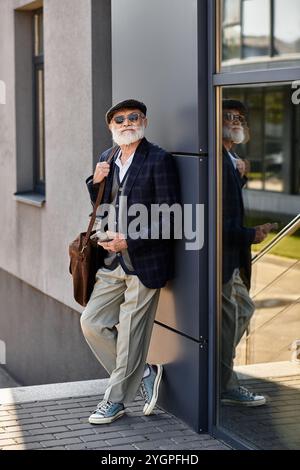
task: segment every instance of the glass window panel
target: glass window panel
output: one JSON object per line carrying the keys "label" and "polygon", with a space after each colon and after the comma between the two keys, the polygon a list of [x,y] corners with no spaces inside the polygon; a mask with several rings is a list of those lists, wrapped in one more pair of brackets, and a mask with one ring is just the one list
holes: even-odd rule
{"label": "glass window panel", "polygon": [[292,90],[289,84],[283,86],[238,88],[226,89],[222,92],[224,97],[238,99],[246,103],[249,110],[248,121],[250,133],[250,139],[246,144],[238,145],[237,150],[240,156],[249,160],[250,164],[247,187],[251,189],[291,193],[298,192],[298,183],[294,182],[296,177],[300,155],[296,152],[299,144],[300,129],[296,127],[296,114],[293,110],[291,99]]}
{"label": "glass window panel", "polygon": [[[220,425],[234,436],[260,449],[298,449],[300,445],[299,408],[300,325],[299,321],[300,307],[299,287],[300,277],[300,237],[299,204],[296,198],[279,193],[288,189],[295,174],[299,175],[300,149],[300,106],[293,104],[291,99],[293,91],[291,84],[262,84],[253,86],[223,87],[223,97],[237,99],[243,102],[249,110],[248,121],[251,135],[248,143],[230,148],[227,132],[226,145],[231,150],[232,156],[223,151],[223,272],[219,368],[220,372],[219,380],[220,396],[218,415]],[[240,157],[249,159],[252,165],[258,160],[260,164],[261,181],[264,191],[249,191],[249,185],[241,189],[246,217],[242,220],[242,208],[240,190],[243,182],[235,170],[234,152]],[[262,243],[250,244],[245,236],[248,229],[268,222],[277,222],[279,227],[269,233]],[[251,282],[249,278],[250,259],[276,236],[277,232],[293,220],[292,230],[252,266]],[[272,196],[265,191],[276,191]],[[258,408],[253,405],[265,405]],[[260,395],[255,397],[250,392]]]}
{"label": "glass window panel", "polygon": [[45,177],[45,143],[44,120],[44,73],[43,66],[44,60],[43,53],[44,55],[43,36],[43,14],[42,10],[37,10],[34,14],[33,18],[34,34],[34,54],[33,61],[35,84],[35,116],[34,120],[35,138],[35,159],[34,163],[35,175],[35,191],[44,193]]}
{"label": "glass window panel", "polygon": [[37,56],[39,55],[40,46],[39,27],[39,16],[40,15],[36,14],[34,16],[34,55]]}
{"label": "glass window panel", "polygon": [[38,175],[37,175],[40,182],[45,182],[45,163],[44,146],[45,148],[44,141],[44,74],[43,70],[38,70],[38,81],[37,85],[38,89],[38,98],[37,96],[38,102]]}
{"label": "glass window panel", "polygon": [[39,16],[39,39],[40,37],[39,46],[39,55],[42,55],[44,52],[44,40],[43,35],[44,37],[43,26],[43,13],[40,13]]}
{"label": "glass window panel", "polygon": [[234,26],[228,26],[223,29],[223,43],[222,47],[223,55],[223,60],[239,59],[241,54],[241,28],[239,24]]}
{"label": "glass window panel", "polygon": [[224,26],[229,24],[240,23],[240,4],[241,4],[240,0],[223,0],[223,26]]}
{"label": "glass window panel", "polygon": [[243,0],[242,23],[242,35],[243,49],[242,47],[243,58],[270,55],[270,21],[271,17],[270,6],[270,0]]}
{"label": "glass window panel", "polygon": [[239,100],[246,103],[249,110],[248,120],[250,139],[246,144],[237,145],[237,153],[243,158],[248,160],[250,164],[247,187],[250,189],[263,189],[263,181],[264,177],[263,172],[263,155],[264,137],[263,114],[263,96],[261,91],[243,88],[235,88],[231,89],[224,89],[223,94],[223,98],[230,98]]}
{"label": "glass window panel", "polygon": [[275,0],[274,7],[275,12],[274,27],[274,42],[275,54],[279,54],[300,53],[300,0]]}
{"label": "glass window panel", "polygon": [[246,146],[246,157],[250,163],[250,170],[248,176],[249,180],[247,186],[250,189],[263,189],[263,155],[264,135],[262,122],[263,122],[262,106],[263,100],[263,96],[261,90],[250,90],[245,93],[245,101],[247,102],[247,106],[249,110],[248,122],[249,126],[250,138]]}
{"label": "glass window panel", "polygon": [[34,14],[34,54],[36,57],[42,55],[44,51],[43,44],[43,15],[41,12]]}
{"label": "glass window panel", "polygon": [[[265,190],[284,192],[283,168],[284,158],[284,141],[283,137],[284,125],[284,121],[287,117],[285,114],[285,109],[284,92],[273,92],[275,91],[265,93],[265,118],[264,122],[265,128],[265,149],[264,162],[265,184]],[[285,156],[289,159],[289,155]]]}
{"label": "glass window panel", "polygon": [[296,194],[300,194],[300,104],[295,106],[294,107],[294,113],[295,117],[294,124],[294,130],[293,135],[294,137],[293,154],[295,162],[295,171],[293,172],[294,176],[294,180],[293,185]]}

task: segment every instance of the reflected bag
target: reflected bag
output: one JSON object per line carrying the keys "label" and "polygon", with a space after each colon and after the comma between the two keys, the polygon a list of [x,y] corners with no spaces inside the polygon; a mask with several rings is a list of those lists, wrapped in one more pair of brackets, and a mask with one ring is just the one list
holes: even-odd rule
{"label": "reflected bag", "polygon": [[[106,251],[102,247],[98,245],[97,240],[89,238],[96,232],[92,230],[95,222],[97,209],[101,202],[103,195],[105,184],[105,178],[100,184],[96,200],[87,231],[79,234],[77,238],[70,243],[69,248],[69,254],[70,260],[69,271],[73,279],[73,292],[74,298],[81,306],[86,306],[89,300],[94,287],[97,270],[103,265],[104,256]],[[110,163],[115,154],[118,149],[114,148],[107,159],[107,163]]]}

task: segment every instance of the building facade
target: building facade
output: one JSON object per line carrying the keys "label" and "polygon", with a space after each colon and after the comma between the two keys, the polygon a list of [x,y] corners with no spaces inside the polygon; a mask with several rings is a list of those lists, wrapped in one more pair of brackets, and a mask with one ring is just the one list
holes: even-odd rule
{"label": "building facade", "polygon": [[[256,414],[242,416],[240,427],[219,401],[219,373],[222,306],[221,301],[222,230],[221,223],[221,97],[237,98],[248,104],[251,139],[236,150],[251,163],[248,184],[244,194],[249,224],[258,224],[262,220],[277,221],[283,230],[300,212],[300,2],[296,0],[125,0],[0,0],[0,179],[2,228],[0,237],[0,339],[5,346],[4,366],[20,383],[27,385],[99,378],[106,376],[84,341],[80,328],[80,307],[73,301],[71,280],[68,270],[68,243],[87,226],[90,204],[84,181],[92,173],[98,155],[112,143],[103,116],[112,103],[131,97],[144,101],[148,107],[149,124],[146,137],[174,154],[180,174],[182,203],[203,206],[204,243],[200,250],[185,250],[185,240],[178,241],[176,251],[176,278],[162,291],[148,359],[165,364],[165,378],[160,399],[161,406],[183,419],[199,432],[207,430],[240,446],[259,447],[259,442],[246,429],[250,421],[257,427]],[[257,316],[239,347],[235,365],[247,379],[267,381],[268,373],[262,364],[289,363],[290,344],[300,337],[298,291],[286,292],[286,285],[296,285],[299,276],[297,227],[288,233],[288,246],[258,265],[253,295],[257,297]],[[276,426],[277,445],[292,447],[299,437],[291,439]],[[266,310],[264,302],[279,300],[270,290],[283,292],[275,311]],[[291,277],[278,287],[279,267],[283,264]],[[259,277],[271,263],[269,285]],[[263,344],[276,337],[276,347],[265,350]],[[275,423],[274,410],[269,407],[269,421]],[[286,330],[283,334],[282,320],[285,311]]]}

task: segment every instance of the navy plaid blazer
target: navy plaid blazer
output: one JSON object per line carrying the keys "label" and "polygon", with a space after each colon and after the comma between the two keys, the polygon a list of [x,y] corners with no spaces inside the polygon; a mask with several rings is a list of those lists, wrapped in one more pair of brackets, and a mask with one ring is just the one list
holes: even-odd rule
{"label": "navy plaid blazer", "polygon": [[[129,168],[124,190],[124,194],[127,198],[128,209],[133,204],[144,204],[151,215],[151,204],[165,204],[171,205],[179,202],[179,181],[174,158],[164,150],[143,138],[136,151],[132,162]],[[174,254],[173,250],[174,244],[173,239],[161,239],[161,225],[159,231],[160,239],[146,239],[142,238],[132,239],[129,233],[127,238],[128,250],[132,264],[138,277],[147,288],[162,288],[174,275]],[[102,203],[109,203],[115,166],[115,158],[111,164],[110,171],[106,181]],[[92,176],[86,180],[92,203],[96,200],[99,184],[93,184]],[[110,148],[100,155],[99,162],[106,161],[112,149]],[[128,216],[128,226],[133,219],[137,216]]]}
{"label": "navy plaid blazer", "polygon": [[237,170],[235,170],[228,152],[223,147],[223,283],[228,282],[232,276],[234,269],[239,268],[243,280],[248,288],[250,288],[251,272],[251,246],[255,237],[255,228],[248,228],[244,226],[244,207],[242,193],[242,188],[246,182],[246,178],[242,178]]}

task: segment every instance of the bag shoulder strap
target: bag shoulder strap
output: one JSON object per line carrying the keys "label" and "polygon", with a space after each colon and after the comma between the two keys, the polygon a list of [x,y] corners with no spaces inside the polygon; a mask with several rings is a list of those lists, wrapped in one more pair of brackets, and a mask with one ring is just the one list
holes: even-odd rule
{"label": "bag shoulder strap", "polygon": [[[96,200],[94,206],[93,210],[88,227],[86,234],[84,238],[82,247],[82,251],[84,250],[87,244],[91,234],[96,218],[96,213],[98,208],[101,203],[104,191],[106,178],[104,178],[101,182],[99,186],[99,188]],[[113,148],[109,155],[109,156],[106,161],[107,163],[111,163],[112,160],[119,150],[119,146]]]}

